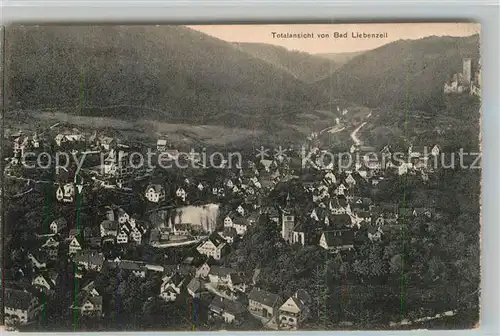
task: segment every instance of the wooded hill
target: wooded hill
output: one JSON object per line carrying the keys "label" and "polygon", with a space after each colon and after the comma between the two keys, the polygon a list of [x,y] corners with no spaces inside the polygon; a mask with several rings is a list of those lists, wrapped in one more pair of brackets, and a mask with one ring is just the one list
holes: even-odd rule
{"label": "wooded hill", "polygon": [[434,36],[416,40],[400,40],[366,52],[352,59],[328,77],[315,83],[317,89],[322,90],[332,98],[341,98],[348,101],[371,107],[389,106],[410,109],[420,109],[427,110],[443,102],[443,86],[445,81],[450,79],[453,74],[462,71],[462,58],[473,58],[477,64],[479,57],[479,34],[467,37],[438,37]]}
{"label": "wooded hill", "polygon": [[34,27],[12,26],[7,29],[7,90],[10,109],[25,107],[33,109],[53,107],[67,108],[67,112],[93,116],[103,116],[134,119],[143,118],[158,120],[194,123],[219,123],[243,125],[250,128],[269,124],[267,119],[293,118],[294,114],[304,109],[310,110],[319,98],[319,93],[310,86],[295,78],[289,71],[269,63],[240,50],[230,43],[182,26],[76,26],[68,27],[46,26]]}

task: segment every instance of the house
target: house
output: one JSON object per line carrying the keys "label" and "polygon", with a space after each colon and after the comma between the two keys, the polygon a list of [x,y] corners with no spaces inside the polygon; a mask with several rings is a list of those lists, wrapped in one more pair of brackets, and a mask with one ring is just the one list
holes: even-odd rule
{"label": "house", "polygon": [[55,220],[50,223],[49,228],[52,233],[59,233],[66,229],[67,227],[67,222],[65,218],[63,217],[61,217]]}
{"label": "house", "polygon": [[138,227],[134,227],[134,228],[131,232],[129,237],[131,242],[133,242],[137,244],[141,244],[142,240],[143,233],[141,231]]}
{"label": "house", "polygon": [[417,216],[425,216],[429,218],[432,218],[434,213],[434,209],[426,208],[414,208],[412,212],[412,215],[416,217]]}
{"label": "house", "polygon": [[35,253],[33,252],[29,252],[27,256],[30,261],[31,261],[32,265],[35,269],[44,269],[47,267],[47,263],[48,255],[42,251],[39,251]]}
{"label": "house", "polygon": [[204,282],[198,278],[195,277],[189,282],[187,286],[187,290],[190,296],[194,298],[198,298],[206,291]]}
{"label": "house", "polygon": [[116,243],[119,244],[127,244],[129,239],[129,234],[125,228],[124,226],[119,232],[116,237]]}
{"label": "house", "polygon": [[81,291],[77,296],[74,301],[70,307],[71,310],[77,311],[84,316],[102,316],[102,308],[103,300],[102,296],[94,296],[89,292],[85,291]]}
{"label": "house", "polygon": [[373,242],[377,242],[381,240],[383,231],[382,231],[380,227],[378,227],[370,226],[367,231],[367,235],[369,240]]}
{"label": "house", "polygon": [[325,173],[324,179],[330,183],[331,184],[336,184],[337,182],[336,176],[331,171],[326,174]]}
{"label": "house", "polygon": [[232,244],[236,239],[238,236],[238,234],[235,228],[233,227],[225,227],[223,231],[218,232],[218,233],[221,237],[225,239],[228,244]]}
{"label": "house", "polygon": [[276,208],[272,207],[268,207],[268,208],[263,209],[261,213],[264,214],[266,214],[271,221],[277,224],[279,223],[281,217],[279,212]]}
{"label": "house", "polygon": [[383,225],[384,225],[385,221],[384,215],[381,213],[377,216],[372,217],[375,219],[374,222],[375,225],[379,227]]}
{"label": "house", "polygon": [[349,184],[351,186],[355,185],[356,183],[356,181],[352,175],[353,174],[348,174],[348,175],[345,180],[345,182]]}
{"label": "house", "polygon": [[34,287],[40,289],[45,292],[50,292],[54,290],[56,285],[56,281],[58,274],[54,272],[51,272],[47,273],[40,273],[37,275],[33,277],[32,284]]}
{"label": "house", "polygon": [[178,224],[174,224],[174,227],[173,234],[179,236],[189,236],[190,234],[191,225],[187,223],[180,223]]}
{"label": "house", "polygon": [[150,244],[162,244],[168,242],[170,239],[170,232],[168,228],[164,228],[159,227],[161,228],[153,228],[150,234]]}
{"label": "house", "polygon": [[82,249],[81,245],[77,238],[78,237],[74,237],[70,239],[69,245],[69,249],[68,253],[70,256],[75,254]]}
{"label": "house", "polygon": [[243,236],[247,231],[249,224],[247,219],[246,218],[238,217],[240,218],[235,218],[233,221],[232,227],[235,228],[238,235]]}
{"label": "house", "polygon": [[164,152],[166,150],[167,146],[167,141],[164,139],[158,139],[157,142],[157,151],[160,152]]}
{"label": "house", "polygon": [[206,262],[204,263],[196,270],[196,277],[207,278],[210,271],[210,267]]}
{"label": "house", "polygon": [[279,316],[278,318],[280,329],[296,330],[304,320],[305,321],[309,317],[310,311],[308,306],[311,302],[310,296],[303,290],[298,290],[295,294],[288,299],[279,309]]}
{"label": "house", "polygon": [[115,217],[119,224],[124,224],[130,220],[130,217],[128,213],[120,207],[117,207],[115,211]]}
{"label": "house", "polygon": [[406,174],[413,168],[413,164],[410,162],[402,162],[398,168],[398,175],[402,175]]}
{"label": "house", "polygon": [[353,231],[349,230],[335,230],[331,231],[324,231],[320,237],[319,246],[330,252],[335,253],[342,251],[349,251],[354,249],[354,236]]}
{"label": "house", "polygon": [[145,278],[147,269],[144,264],[143,262],[134,261],[128,260],[122,260],[118,262],[118,267],[123,270],[131,272],[134,276],[142,278]]}
{"label": "house", "polygon": [[186,199],[187,194],[185,190],[183,189],[185,188],[179,187],[176,191],[176,196],[182,200],[183,201],[187,200]]}
{"label": "house", "polygon": [[431,150],[431,155],[436,156],[438,156],[439,155],[441,151],[441,147],[437,144],[433,146]]}
{"label": "house", "polygon": [[225,186],[229,189],[233,189],[235,185],[234,184],[232,180],[231,179],[227,179],[225,182]]}
{"label": "house", "polygon": [[351,226],[352,224],[352,219],[350,215],[346,214],[331,214],[333,215],[326,216],[325,219],[325,225],[330,227],[334,229],[340,229]]}
{"label": "house", "polygon": [[233,218],[236,218],[236,214],[235,214],[232,212],[231,212],[225,216],[223,222],[224,227],[232,227],[233,225]]}
{"label": "house", "polygon": [[210,266],[209,270],[207,275],[208,275],[209,282],[216,286],[216,287],[220,285],[226,285],[229,283],[231,274],[237,273],[234,269],[226,267],[224,267],[213,265],[214,266]]}
{"label": "house", "polygon": [[211,318],[216,319],[220,319],[227,323],[231,324],[233,323],[237,324],[241,322],[247,312],[245,308],[241,303],[223,298],[219,296],[215,296],[211,302],[209,306],[209,313]]}
{"label": "house", "polygon": [[244,216],[245,215],[245,211],[242,205],[240,205],[236,208],[236,212],[241,216]]}
{"label": "house", "polygon": [[233,292],[246,292],[247,287],[239,275],[234,269],[225,267],[217,266],[215,265],[210,267],[208,274],[208,278],[210,283],[215,287],[226,287]]}
{"label": "house", "polygon": [[227,244],[225,240],[221,236],[216,233],[214,233],[204,242],[197,247],[197,251],[201,254],[205,255],[209,257],[213,257],[216,260],[220,260],[223,256],[227,248]]}
{"label": "house", "polygon": [[5,288],[4,291],[3,301],[4,305],[4,316],[6,324],[26,324],[34,320],[39,312],[40,308],[38,299],[32,294],[26,291],[10,288]]}
{"label": "house", "polygon": [[351,208],[349,204],[347,202],[345,197],[336,197],[332,199],[330,199],[329,208],[329,209],[332,214],[337,215],[350,214],[351,212]]}
{"label": "house", "polygon": [[353,217],[356,223],[358,224],[362,222],[371,223],[372,220],[372,216],[370,212],[360,209],[354,209],[353,213]]}
{"label": "house", "polygon": [[100,293],[96,290],[94,281],[92,280],[90,281],[89,281],[83,286],[82,287],[82,291],[85,291],[89,293],[89,295],[96,297],[96,296],[100,296]]}
{"label": "house", "polygon": [[299,244],[303,246],[305,246],[306,239],[305,238],[305,229],[303,224],[302,223],[298,223],[294,228],[292,232],[292,239],[291,243],[294,244]]}
{"label": "house", "polygon": [[160,298],[168,302],[175,301],[177,297],[180,293],[182,287],[186,280],[186,278],[177,273],[172,276],[165,277],[160,288]]}
{"label": "house", "polygon": [[82,250],[77,252],[73,259],[76,264],[80,267],[86,270],[97,271],[97,272],[101,271],[105,261],[103,254],[92,250]]}
{"label": "house", "polygon": [[57,188],[56,193],[56,199],[60,202],[64,202],[66,203],[73,202],[75,194],[75,185],[72,183],[68,183],[66,184]]}
{"label": "house", "polygon": [[158,184],[151,184],[153,185],[149,185],[146,189],[145,196],[148,201],[153,203],[157,203],[161,202],[166,199],[165,198],[165,191],[162,185]]}
{"label": "house", "polygon": [[246,284],[238,273],[231,273],[229,276],[229,280],[227,284],[227,287],[233,292],[240,292],[245,293],[247,289],[247,285]]}
{"label": "house", "polygon": [[114,138],[105,136],[100,136],[98,142],[99,143],[101,148],[107,151],[108,151],[116,147],[117,146],[117,142]]}
{"label": "house", "polygon": [[250,226],[257,224],[258,221],[260,216],[260,213],[256,212],[252,212],[247,218],[248,222]]}
{"label": "house", "polygon": [[348,188],[342,183],[334,190],[334,194],[337,195],[344,195],[345,192]]}
{"label": "house", "polygon": [[358,209],[369,210],[371,205],[372,205],[372,200],[369,198],[365,197],[361,197],[353,196],[351,200],[353,210],[354,209]]}
{"label": "house", "polygon": [[44,242],[40,248],[40,250],[45,252],[48,255],[48,259],[52,260],[56,260],[58,258],[59,252],[60,241],[59,240],[59,236],[55,235],[48,237],[48,239]]}
{"label": "house", "polygon": [[277,295],[258,288],[254,287],[248,296],[248,301],[249,305],[248,308],[251,314],[259,318],[267,320],[271,320],[277,314],[281,301],[280,297]]}
{"label": "house", "polygon": [[118,232],[118,223],[114,221],[108,220],[103,220],[100,225],[100,229],[101,237],[108,236],[117,236]]}
{"label": "house", "polygon": [[427,157],[429,154],[427,146],[415,146],[411,145],[408,149],[408,156],[411,158]]}

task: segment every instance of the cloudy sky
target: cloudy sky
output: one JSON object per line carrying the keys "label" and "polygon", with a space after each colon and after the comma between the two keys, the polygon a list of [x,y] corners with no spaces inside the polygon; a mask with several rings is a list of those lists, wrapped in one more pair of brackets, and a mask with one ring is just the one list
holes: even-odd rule
{"label": "cloudy sky", "polygon": [[[480,25],[475,23],[384,23],[382,24],[325,24],[271,25],[213,25],[193,26],[189,27],[226,41],[235,42],[255,42],[279,45],[292,50],[298,50],[313,53],[334,53],[349,52],[373,49],[385,44],[401,39],[417,39],[432,35],[441,36],[469,36],[480,32]],[[348,33],[348,38],[318,38],[296,39],[273,38],[273,32],[280,33],[312,33],[314,37],[321,33],[333,36],[333,32]],[[352,33],[387,33],[388,38],[378,39],[362,39],[352,38]]]}

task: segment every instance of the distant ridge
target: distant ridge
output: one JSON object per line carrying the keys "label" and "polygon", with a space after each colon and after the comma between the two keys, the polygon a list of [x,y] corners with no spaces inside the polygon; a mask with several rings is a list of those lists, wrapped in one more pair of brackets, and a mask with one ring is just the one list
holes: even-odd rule
{"label": "distant ridge", "polygon": [[305,52],[288,50],[284,47],[262,43],[233,43],[235,47],[255,57],[265,61],[287,71],[296,78],[307,83],[311,83],[324,78],[338,69],[339,64],[334,60]]}

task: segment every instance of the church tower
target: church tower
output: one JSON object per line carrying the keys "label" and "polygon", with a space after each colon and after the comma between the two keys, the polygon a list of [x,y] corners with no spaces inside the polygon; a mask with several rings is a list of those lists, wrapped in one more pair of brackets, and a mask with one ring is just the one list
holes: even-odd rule
{"label": "church tower", "polygon": [[290,206],[290,197],[288,193],[285,206],[282,210],[281,217],[281,225],[282,223],[281,234],[283,239],[288,242],[291,242],[293,238],[293,231],[295,224],[295,217]]}

